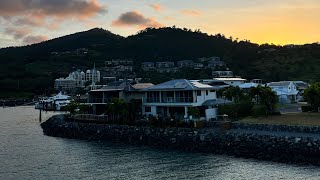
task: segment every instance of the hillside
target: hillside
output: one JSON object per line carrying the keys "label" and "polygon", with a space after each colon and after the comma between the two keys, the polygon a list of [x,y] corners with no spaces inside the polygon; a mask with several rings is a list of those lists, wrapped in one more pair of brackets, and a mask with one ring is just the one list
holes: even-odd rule
{"label": "hillside", "polygon": [[[221,57],[236,74],[248,79],[255,78],[261,78],[267,81],[288,80],[292,80],[296,79],[308,81],[319,81],[320,69],[320,44],[309,44],[301,46],[284,47],[272,45],[259,45],[246,41],[239,41],[229,38],[227,38],[220,34],[214,35],[209,35],[198,30],[194,31],[172,27],[168,27],[158,29],[150,28],[146,29],[126,38],[98,28],[61,37],[37,44],[21,47],[15,47],[0,49],[0,84],[2,92],[15,91],[42,93],[52,89],[54,79],[65,75],[74,68],[87,68],[92,67],[94,61],[98,66],[102,66],[105,60],[115,58],[132,58],[135,62],[135,67],[139,72],[140,63],[144,61],[155,61],[166,60],[175,61],[202,57],[217,56]],[[85,48],[89,49],[89,53],[81,56],[71,55],[53,55],[52,52],[72,52],[79,48]],[[191,73],[182,73],[171,76],[175,78],[198,78],[197,74],[202,72],[193,72]],[[157,82],[157,77],[162,76],[150,74],[151,81]],[[204,73],[202,77],[209,77],[210,73]]]}

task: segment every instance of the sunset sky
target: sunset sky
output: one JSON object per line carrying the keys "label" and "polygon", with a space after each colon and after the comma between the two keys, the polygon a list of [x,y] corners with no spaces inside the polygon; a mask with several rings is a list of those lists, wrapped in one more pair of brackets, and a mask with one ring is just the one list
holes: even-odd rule
{"label": "sunset sky", "polygon": [[171,26],[184,27],[192,29],[198,29],[209,34],[215,34],[219,33],[236,38],[249,40],[255,43],[271,43],[283,45],[286,44],[300,44],[316,42],[320,42],[320,0],[161,0],[157,1],[153,0],[0,0],[0,47],[15,46],[30,44],[76,32],[87,30],[96,27],[100,27],[109,30],[114,33],[126,36],[133,34],[146,27],[154,27]]}

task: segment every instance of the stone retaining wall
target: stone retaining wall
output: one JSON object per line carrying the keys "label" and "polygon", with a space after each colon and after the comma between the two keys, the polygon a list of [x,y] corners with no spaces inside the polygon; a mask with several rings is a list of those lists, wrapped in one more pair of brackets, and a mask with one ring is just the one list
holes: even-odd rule
{"label": "stone retaining wall", "polygon": [[320,134],[320,125],[319,127],[307,126],[296,126],[282,125],[278,125],[260,124],[250,124],[233,122],[231,126],[235,129],[242,129],[253,130],[272,131],[281,132],[285,131],[288,132],[307,133],[315,133]]}
{"label": "stone retaining wall", "polygon": [[308,163],[316,165],[320,165],[320,143],[318,140],[309,138],[297,138],[279,137],[263,135],[259,135],[252,133],[238,133],[226,131],[212,130],[201,130],[182,128],[168,128],[164,129],[144,127],[136,127],[120,125],[113,125],[86,123],[71,122],[71,121],[66,122],[63,115],[52,116],[48,121],[41,124],[44,134],[57,137],[72,138],[90,140],[102,140],[115,141],[138,145],[143,145],[161,148],[176,149],[186,151],[190,151],[212,153],[232,155],[234,156],[289,163]]}

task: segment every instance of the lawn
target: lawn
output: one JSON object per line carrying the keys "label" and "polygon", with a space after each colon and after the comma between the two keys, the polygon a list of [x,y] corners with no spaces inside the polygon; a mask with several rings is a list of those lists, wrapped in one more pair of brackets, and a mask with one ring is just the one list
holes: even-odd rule
{"label": "lawn", "polygon": [[289,113],[291,114],[286,114],[277,116],[259,117],[258,118],[248,117],[238,121],[236,121],[242,123],[259,124],[264,124],[283,125],[289,125],[308,126],[320,126],[320,113]]}

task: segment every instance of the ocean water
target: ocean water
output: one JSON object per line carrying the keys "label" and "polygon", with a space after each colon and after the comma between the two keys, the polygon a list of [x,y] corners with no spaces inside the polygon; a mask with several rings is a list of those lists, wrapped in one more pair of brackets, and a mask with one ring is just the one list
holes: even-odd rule
{"label": "ocean water", "polygon": [[[292,165],[249,159],[237,158],[229,156],[197,153],[190,153],[168,150],[162,150],[145,147],[129,146],[129,145],[104,142],[78,140],[50,137],[43,135],[39,120],[39,111],[31,107],[0,108],[0,180],[13,179],[131,179],[215,179],[257,179],[261,180],[266,179],[288,179],[292,180],[299,179],[320,179],[320,167],[310,166]],[[52,112],[44,113],[43,111],[42,116],[44,120],[56,113]]]}

